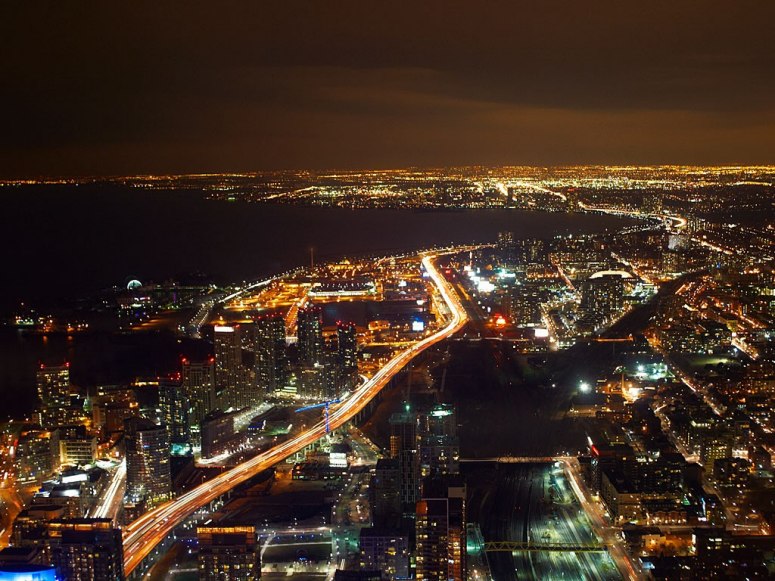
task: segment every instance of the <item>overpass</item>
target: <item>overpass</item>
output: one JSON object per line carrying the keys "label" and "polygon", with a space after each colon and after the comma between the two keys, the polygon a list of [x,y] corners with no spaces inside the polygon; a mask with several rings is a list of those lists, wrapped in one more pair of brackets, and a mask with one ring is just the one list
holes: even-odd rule
{"label": "overpass", "polygon": [[516,541],[496,541],[483,543],[485,552],[516,552],[520,551],[535,552],[547,551],[562,552],[603,552],[607,551],[606,546],[598,543],[579,544],[573,543],[539,543]]}
{"label": "overpass", "polygon": [[[237,486],[323,437],[326,433],[326,423],[321,420],[305,431],[287,441],[244,462],[146,513],[125,527],[123,535],[125,574],[130,575],[159,544],[178,526],[197,510],[218,498]],[[467,315],[451,285],[436,268],[434,261],[438,256],[478,248],[478,246],[464,246],[422,253],[422,264],[428,275],[451,314],[446,326],[395,355],[392,359],[348,398],[331,410],[329,417],[331,430],[335,430],[355,417],[383,387],[413,359],[428,348],[449,337],[462,328],[467,323]]]}
{"label": "overpass", "polygon": [[458,462],[474,463],[478,462],[485,463],[551,463],[557,461],[557,457],[528,457],[500,456],[501,457],[481,458],[461,458]]}

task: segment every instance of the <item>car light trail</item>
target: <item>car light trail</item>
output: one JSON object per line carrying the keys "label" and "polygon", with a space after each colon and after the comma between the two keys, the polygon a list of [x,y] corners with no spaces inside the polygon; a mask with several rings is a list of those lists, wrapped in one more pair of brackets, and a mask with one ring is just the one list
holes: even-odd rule
{"label": "car light trail", "polygon": [[[326,425],[324,421],[320,421],[310,428],[293,438],[244,462],[145,514],[124,528],[124,565],[126,574],[130,575],[166,536],[197,510],[260,472],[269,468],[326,435]],[[397,354],[368,381],[360,387],[345,401],[332,407],[329,418],[331,429],[336,429],[351,419],[366,406],[373,397],[409,362],[427,348],[451,336],[465,325],[467,316],[455,291],[433,264],[434,259],[443,254],[451,254],[476,248],[469,246],[422,254],[422,264],[451,314],[448,325]]]}

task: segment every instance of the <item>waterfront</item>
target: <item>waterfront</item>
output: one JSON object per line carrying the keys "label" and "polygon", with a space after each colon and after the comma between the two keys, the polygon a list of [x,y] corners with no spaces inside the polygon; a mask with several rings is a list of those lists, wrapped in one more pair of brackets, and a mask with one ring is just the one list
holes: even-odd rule
{"label": "waterfront", "polygon": [[[318,260],[476,240],[493,241],[501,230],[511,230],[521,237],[550,237],[558,234],[598,232],[627,222],[623,219],[603,215],[529,212],[514,209],[474,210],[430,213],[392,210],[359,210],[207,201],[200,192],[151,191],[95,184],[80,186],[42,186],[5,190],[5,199],[13,199],[14,211],[0,215],[0,238],[5,249],[4,270],[12,274],[0,289],[0,313],[7,314],[22,301],[43,308],[95,294],[103,288],[123,285],[129,278],[158,281],[199,272],[222,284],[268,275],[307,263],[312,246]],[[74,384],[86,388],[103,383],[118,383],[175,369],[179,355],[200,353],[208,348],[190,343],[180,344],[173,335],[154,333],[113,336],[98,334],[42,336],[0,328],[0,397],[11,402],[0,415],[7,417],[29,414],[35,402],[34,374],[39,362],[72,361]],[[104,205],[106,195],[116,204]]]}

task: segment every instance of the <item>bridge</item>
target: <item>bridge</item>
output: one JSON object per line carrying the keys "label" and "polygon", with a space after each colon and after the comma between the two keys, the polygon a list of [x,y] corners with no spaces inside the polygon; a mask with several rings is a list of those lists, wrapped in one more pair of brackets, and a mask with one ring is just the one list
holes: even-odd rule
{"label": "bridge", "polygon": [[493,541],[484,543],[484,548],[485,552],[539,552],[543,551],[564,552],[603,552],[607,551],[607,546],[597,543],[575,544],[577,543],[540,543],[517,541]]}
{"label": "bridge", "polygon": [[481,458],[461,458],[459,462],[473,463],[477,462],[486,463],[518,463],[516,464],[523,463],[537,464],[550,463],[558,461],[559,457],[529,457],[499,456],[501,457]]}

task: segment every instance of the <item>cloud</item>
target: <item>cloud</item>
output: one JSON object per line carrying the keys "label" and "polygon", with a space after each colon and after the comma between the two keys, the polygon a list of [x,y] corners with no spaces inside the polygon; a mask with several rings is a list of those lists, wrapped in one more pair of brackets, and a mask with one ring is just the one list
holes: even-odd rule
{"label": "cloud", "polygon": [[775,4],[763,2],[650,3],[545,1],[469,2],[450,0],[435,2],[144,3],[74,9],[56,5],[41,13],[28,3],[6,4],[0,17],[0,72],[7,88],[0,97],[6,116],[0,138],[0,172],[4,175],[240,170],[276,167],[344,167],[467,163],[696,162],[764,162],[773,148],[775,41],[769,29]]}

